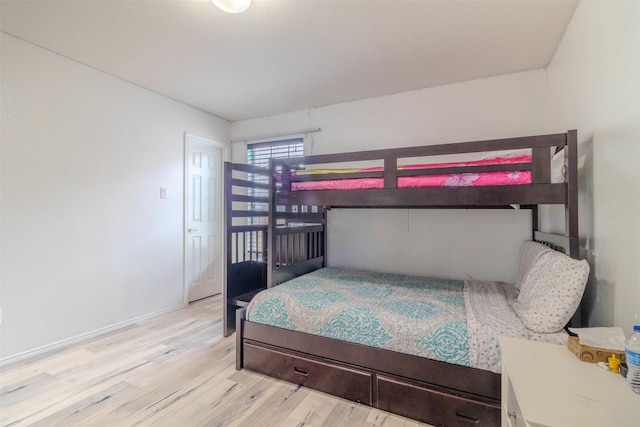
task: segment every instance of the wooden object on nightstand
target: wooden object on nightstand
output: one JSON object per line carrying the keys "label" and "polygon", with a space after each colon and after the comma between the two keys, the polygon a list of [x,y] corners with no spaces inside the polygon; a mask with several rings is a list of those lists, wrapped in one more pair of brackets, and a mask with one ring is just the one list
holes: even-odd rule
{"label": "wooden object on nightstand", "polygon": [[502,426],[557,426],[561,427],[580,426],[631,426],[636,427],[640,425],[640,396],[632,392],[624,378],[619,374],[605,370],[592,363],[581,362],[564,346],[508,337],[500,337],[502,356]]}

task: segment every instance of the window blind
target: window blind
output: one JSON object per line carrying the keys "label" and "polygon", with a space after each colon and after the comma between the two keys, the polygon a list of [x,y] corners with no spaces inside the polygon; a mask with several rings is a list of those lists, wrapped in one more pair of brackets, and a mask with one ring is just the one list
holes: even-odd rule
{"label": "window blind", "polygon": [[249,164],[267,168],[269,165],[269,159],[274,158],[286,158],[303,156],[303,138],[294,138],[296,139],[291,139],[268,142],[252,144],[247,145],[248,155]]}
{"label": "window blind", "polygon": [[[247,158],[249,164],[261,167],[268,168],[270,158],[286,158],[304,156],[304,149],[303,138],[290,139],[250,144],[247,145]],[[251,233],[248,237],[247,246],[251,251],[257,251],[257,247],[262,247],[262,242],[258,241],[260,238]],[[248,174],[248,180],[256,182],[268,183],[268,177],[262,175]],[[249,196],[268,197],[268,191],[263,189],[249,189]],[[268,210],[267,203],[252,203],[247,207],[251,210]],[[248,224],[266,224],[268,220],[267,218],[249,218]]]}

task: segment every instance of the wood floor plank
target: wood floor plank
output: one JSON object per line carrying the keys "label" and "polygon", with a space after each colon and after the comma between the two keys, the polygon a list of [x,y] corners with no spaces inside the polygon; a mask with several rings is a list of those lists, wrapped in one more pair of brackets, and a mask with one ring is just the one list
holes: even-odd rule
{"label": "wood floor plank", "polygon": [[37,422],[28,421],[34,426],[40,426],[61,425],[70,426],[76,424],[82,424],[86,423],[86,419],[110,404],[109,399],[121,392],[132,387],[124,382],[120,382],[108,387],[97,391],[71,405],[66,405],[59,410],[41,419]]}
{"label": "wood floor plank", "polygon": [[424,425],[411,420],[248,371],[235,371],[235,336],[225,338],[222,334],[222,297],[214,296],[191,304],[184,308],[77,343],[51,353],[4,367],[0,371],[0,426],[123,427],[143,426],[270,427],[294,426],[351,427],[415,427]]}
{"label": "wood floor plank", "polygon": [[[278,393],[278,390],[282,387],[278,384],[270,384],[268,388],[255,400],[249,409],[242,412],[234,421],[229,424],[232,426],[237,426],[242,425],[248,421],[246,420],[256,413],[257,408],[262,408],[265,402],[269,400],[273,396]],[[255,421],[251,420],[253,421],[249,421],[249,425],[256,425]],[[266,425],[262,423],[263,415],[260,418],[260,425]],[[228,405],[222,407],[224,411]]]}
{"label": "wood floor plank", "polygon": [[258,425],[266,427],[273,427],[280,426],[289,416],[304,400],[312,390],[278,381],[275,385],[277,386],[275,392],[271,394],[261,403],[256,402],[256,405],[234,424],[239,427],[252,427]]}
{"label": "wood floor plank", "polygon": [[[39,391],[23,401],[20,405],[12,406],[2,411],[2,425],[35,425],[40,421],[73,405],[102,389],[109,387],[118,381],[117,380],[103,383],[99,386],[95,386],[83,384],[77,385],[71,385],[61,380],[60,386],[50,393],[43,393]],[[64,424],[50,423],[49,425],[66,425]]]}
{"label": "wood floor plank", "polygon": [[230,392],[236,387],[236,383],[228,380],[212,381],[210,376],[203,376],[195,379],[183,385],[161,400],[155,403],[133,417],[136,421],[133,425],[141,426],[164,425],[179,425],[183,419],[182,425],[194,425],[209,414],[208,409],[211,409],[211,403],[219,400]]}
{"label": "wood floor plank", "polygon": [[366,421],[371,408],[360,404],[343,400],[339,400],[329,415],[323,422],[322,427],[347,427],[356,425],[360,426],[364,424]]}
{"label": "wood floor plank", "polygon": [[6,366],[0,369],[0,383],[3,387],[8,386],[18,381],[22,381],[26,377],[43,373],[45,372],[50,373],[55,372],[56,367],[61,367],[65,370],[70,365],[90,356],[90,352],[83,348],[70,348],[64,350],[55,352],[46,357],[41,355],[31,360],[12,365]]}
{"label": "wood floor plank", "polygon": [[307,397],[303,400],[289,416],[289,418],[292,418],[300,422],[304,425],[313,426],[321,426],[335,407],[338,401],[331,396],[314,391],[311,391]]}
{"label": "wood floor plank", "polygon": [[24,378],[22,381],[17,381],[0,389],[0,410],[4,411],[7,407],[15,407],[25,401],[32,394],[32,390],[36,389],[41,392],[49,392],[53,390],[57,387],[60,380],[56,377],[45,372],[44,372]]}

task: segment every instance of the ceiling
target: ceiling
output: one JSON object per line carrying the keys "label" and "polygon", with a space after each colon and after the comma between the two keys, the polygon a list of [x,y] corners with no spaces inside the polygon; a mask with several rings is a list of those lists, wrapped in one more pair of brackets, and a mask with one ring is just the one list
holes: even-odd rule
{"label": "ceiling", "polygon": [[255,0],[247,12],[234,15],[221,12],[208,0],[132,0],[18,1],[0,0],[0,27],[3,32],[107,73],[233,122],[303,109],[545,67],[550,61],[577,4],[575,0],[452,0],[448,1],[430,0]]}

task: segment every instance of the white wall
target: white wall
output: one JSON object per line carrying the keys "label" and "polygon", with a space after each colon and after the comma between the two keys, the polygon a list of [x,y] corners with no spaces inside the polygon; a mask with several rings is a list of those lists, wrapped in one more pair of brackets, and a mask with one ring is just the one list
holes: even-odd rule
{"label": "white wall", "polygon": [[583,314],[590,325],[621,325],[627,334],[631,333],[633,324],[640,323],[640,2],[600,1],[582,1],[576,10],[570,25],[548,69],[548,128],[553,129],[570,126],[579,129],[579,138],[584,167],[580,177],[582,191],[580,218],[580,231],[594,264],[595,281],[588,286]]}
{"label": "white wall", "polygon": [[[183,305],[183,150],[184,131],[218,141],[229,141],[230,123],[6,35],[1,35],[2,138],[1,153],[1,306],[3,310],[0,343],[0,358],[4,360],[152,314]],[[168,188],[168,200],[159,199],[160,186]]]}
{"label": "white wall", "polygon": [[[320,132],[311,134],[312,142],[310,152],[314,154],[430,144],[526,135],[544,132],[546,76],[545,70],[538,70],[340,104],[232,124],[232,138],[238,138],[320,127]],[[432,275],[442,277],[513,281],[518,249],[521,241],[530,237],[530,215],[529,211],[461,210],[334,210],[329,213],[329,263],[369,269]],[[233,144],[233,157],[237,162],[245,159],[245,145],[240,142]]]}

